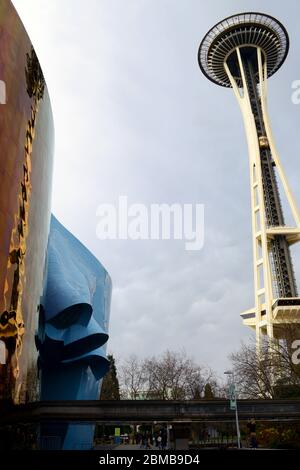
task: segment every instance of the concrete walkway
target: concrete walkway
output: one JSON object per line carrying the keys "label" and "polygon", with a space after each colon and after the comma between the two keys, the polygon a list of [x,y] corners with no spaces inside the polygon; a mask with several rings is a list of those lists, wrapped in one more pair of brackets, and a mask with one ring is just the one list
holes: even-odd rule
{"label": "concrete walkway", "polygon": [[116,445],[115,450],[151,450],[158,450],[158,447],[152,446],[150,447],[152,448],[145,449],[144,447],[140,447],[140,445],[138,444],[121,444],[117,446]]}

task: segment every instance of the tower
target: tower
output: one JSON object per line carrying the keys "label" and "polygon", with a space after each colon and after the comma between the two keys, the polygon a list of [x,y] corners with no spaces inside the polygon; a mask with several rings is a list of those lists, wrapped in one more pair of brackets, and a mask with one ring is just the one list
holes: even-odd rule
{"label": "tower", "polygon": [[[262,333],[271,338],[283,338],[287,325],[293,324],[300,328],[300,300],[298,296],[290,250],[290,245],[300,241],[300,215],[277,152],[272,134],[267,107],[267,79],[281,67],[288,53],[289,41],[287,31],[279,21],[269,15],[251,12],[231,16],[221,21],[208,31],[200,45],[198,55],[199,65],[204,75],[215,84],[232,89],[238,102],[243,118],[248,147],[250,172],[251,208],[253,251],[253,261],[255,306],[241,314],[244,324],[255,329],[258,347]],[[293,226],[286,226],[276,178],[280,180],[293,217]]]}

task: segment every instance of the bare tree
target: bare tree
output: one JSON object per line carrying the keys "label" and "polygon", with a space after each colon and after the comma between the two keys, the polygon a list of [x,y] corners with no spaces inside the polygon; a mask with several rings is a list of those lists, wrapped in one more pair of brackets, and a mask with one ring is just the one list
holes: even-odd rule
{"label": "bare tree", "polygon": [[290,324],[285,326],[283,331],[281,333],[281,340],[274,340],[269,343],[269,350],[272,357],[274,357],[273,364],[275,380],[274,381],[274,392],[276,397],[281,398],[287,398],[290,396],[296,396],[300,397],[300,366],[299,361],[295,361],[294,352],[294,341],[297,340],[298,345],[300,338],[300,330],[297,324]]}
{"label": "bare tree", "polygon": [[149,388],[149,392],[151,395],[164,400],[171,399],[175,400],[177,399],[185,399],[185,390],[183,377],[185,373],[184,369],[187,364],[186,358],[177,353],[166,351],[161,357],[148,359],[145,364],[146,366]]}
{"label": "bare tree", "polygon": [[211,370],[202,368],[191,359],[187,357],[185,352],[175,352],[167,351],[159,357],[146,360],[145,365],[149,390],[149,396],[156,397],[165,400],[173,400],[196,399],[203,397],[206,383],[210,383],[211,387],[215,389],[216,380],[214,375]]}
{"label": "bare tree", "polygon": [[121,391],[121,398],[136,399],[140,393],[145,391],[146,385],[146,372],[144,362],[139,360],[136,355],[131,355],[128,359],[124,360],[123,364],[121,365],[119,375],[120,379]]}
{"label": "bare tree", "polygon": [[251,342],[248,344],[242,343],[240,350],[230,355],[235,375],[235,380],[238,393],[241,398],[273,398],[274,394],[272,382],[272,373],[269,355],[266,352],[263,347],[260,357],[257,354],[255,343]]}
{"label": "bare tree", "polygon": [[184,351],[178,352],[166,351],[159,356],[141,360],[136,355],[132,355],[124,361],[118,369],[121,399],[136,399],[141,396],[146,399],[179,400],[190,400],[203,398],[205,395],[205,388],[209,384],[212,396],[216,396],[220,388],[215,375],[211,369],[202,367],[195,363],[192,359],[188,357]]}
{"label": "bare tree", "polygon": [[291,346],[297,332],[293,327],[286,328],[280,340],[275,339],[273,340],[262,339],[259,355],[257,352],[255,341],[251,340],[248,344],[242,343],[240,350],[234,353],[230,356],[235,374],[235,379],[239,395],[244,398],[274,398],[282,396],[293,388],[293,393],[297,393],[297,387],[300,387],[300,366],[293,361],[293,350]]}

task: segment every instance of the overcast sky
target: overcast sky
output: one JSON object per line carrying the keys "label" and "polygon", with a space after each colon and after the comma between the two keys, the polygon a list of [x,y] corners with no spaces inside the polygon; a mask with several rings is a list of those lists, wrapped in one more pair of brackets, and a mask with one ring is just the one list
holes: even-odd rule
{"label": "overcast sky", "polygon": [[[254,304],[253,286],[250,199],[247,149],[240,113],[232,91],[212,84],[201,73],[197,63],[197,52],[200,41],[209,28],[224,17],[242,11],[256,10],[276,16],[287,27],[291,42],[289,55],[282,69],[269,81],[269,106],[278,149],[296,199],[300,204],[300,141],[299,136],[300,106],[291,102],[292,81],[300,79],[299,28],[300,4],[298,0],[278,1],[166,0],[13,0],[31,38],[40,60],[48,86],[53,108],[56,139],[53,190],[53,212],[62,223],[90,249],[109,271],[113,281],[109,348],[119,359],[135,352],[142,358],[169,349],[177,351],[183,348],[200,363],[209,365],[221,375],[229,365],[228,354],[239,347],[241,340],[249,337],[250,331],[242,325],[239,314]],[[119,195],[127,195],[129,203],[205,203],[205,242],[202,251],[186,251],[183,241],[99,241],[96,236],[96,209],[100,203],[117,203]],[[300,282],[299,247],[294,247],[295,271]]]}

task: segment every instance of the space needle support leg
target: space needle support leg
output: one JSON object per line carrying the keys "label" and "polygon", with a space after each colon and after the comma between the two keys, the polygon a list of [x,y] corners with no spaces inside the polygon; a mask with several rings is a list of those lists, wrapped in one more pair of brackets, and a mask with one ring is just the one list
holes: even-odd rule
{"label": "space needle support leg", "polygon": [[267,65],[266,60],[262,66],[261,52],[260,48],[257,49],[258,57],[259,71],[260,83],[260,87],[261,105],[263,117],[266,133],[268,140],[273,160],[274,160],[277,169],[278,175],[280,179],[288,202],[291,210],[296,227],[300,227],[300,214],[294,197],[290,187],[287,180],[284,170],[281,164],[280,158],[276,148],[274,139],[270,123],[269,115],[267,107]]}
{"label": "space needle support leg", "polygon": [[[263,189],[259,142],[254,116],[252,110],[244,67],[239,48],[237,46],[236,50],[242,82],[242,89],[239,88],[226,62],[224,63],[224,67],[229,79],[240,108],[243,118],[247,140],[249,157],[250,173],[251,207],[252,231],[253,255],[254,288],[255,292],[255,305],[256,341],[258,353],[260,350],[262,322],[267,327],[267,334],[269,338],[273,338],[272,311],[272,282],[267,240],[264,196]],[[262,313],[265,309],[264,323],[262,320]]]}

